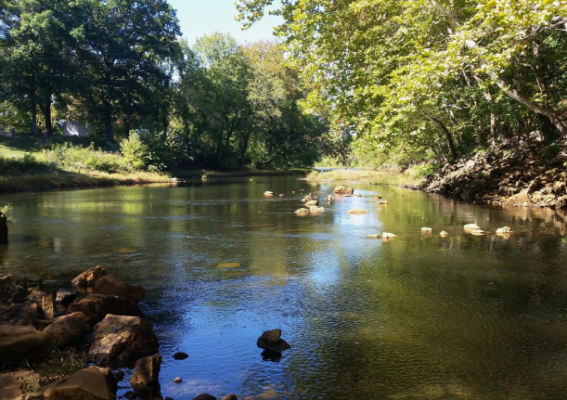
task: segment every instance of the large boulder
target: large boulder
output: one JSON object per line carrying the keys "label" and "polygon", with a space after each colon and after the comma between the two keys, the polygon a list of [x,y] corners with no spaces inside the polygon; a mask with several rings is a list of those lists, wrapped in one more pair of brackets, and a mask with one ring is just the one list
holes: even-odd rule
{"label": "large boulder", "polygon": [[0,369],[3,365],[10,364],[20,364],[32,356],[43,353],[46,337],[45,333],[37,331],[35,328],[27,326],[0,325]]}
{"label": "large boulder", "polygon": [[40,383],[40,376],[32,371],[21,370],[19,371],[0,375],[0,400],[38,400],[43,399]]}
{"label": "large boulder", "polygon": [[138,316],[142,316],[142,314],[138,307],[133,301],[117,297],[98,294],[92,294],[69,305],[67,313],[81,312],[86,316],[88,324],[93,325],[103,320],[106,315],[110,314],[117,315]]}
{"label": "large boulder", "polygon": [[97,294],[112,295],[139,302],[145,295],[145,288],[122,281],[122,279],[116,275],[107,275],[95,281],[93,293]]}
{"label": "large boulder", "polygon": [[142,357],[154,354],[158,351],[159,346],[157,338],[148,322],[139,317],[127,316],[121,316],[109,314],[105,317],[103,321],[96,325],[94,333],[94,339],[89,350],[89,355],[102,365],[107,365],[117,367],[130,365]]}
{"label": "large boulder", "polygon": [[161,355],[156,355],[144,357],[136,361],[134,372],[130,379],[130,384],[136,392],[141,392],[148,391],[154,388],[159,388],[159,376],[161,364],[163,360]]}
{"label": "large boulder", "polygon": [[112,400],[116,398],[116,383],[112,374],[108,369],[97,367],[90,367],[78,371],[70,376],[51,383],[43,388],[43,394],[46,400],[72,400],[76,399],[87,400]]}
{"label": "large boulder", "polygon": [[82,273],[76,277],[72,281],[72,285],[80,287],[86,287],[93,286],[96,280],[106,275],[106,270],[100,266],[96,266]]}
{"label": "large boulder", "polygon": [[61,348],[69,344],[76,343],[81,337],[84,334],[89,331],[89,325],[87,321],[87,317],[81,312],[75,312],[55,319],[53,323],[46,327],[43,332],[47,335],[47,340],[50,345],[56,347]]}

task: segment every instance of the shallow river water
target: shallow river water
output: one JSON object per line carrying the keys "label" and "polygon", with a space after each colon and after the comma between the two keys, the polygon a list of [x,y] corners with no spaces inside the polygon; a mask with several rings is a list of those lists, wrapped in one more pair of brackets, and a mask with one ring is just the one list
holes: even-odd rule
{"label": "shallow river water", "polygon": [[[1,196],[0,204],[11,203],[16,221],[10,226],[11,243],[0,249],[0,274],[15,273],[45,278],[49,287],[69,286],[70,278],[97,264],[131,282],[145,286],[149,290],[141,306],[159,336],[164,361],[161,374],[162,394],[178,400],[191,399],[204,391],[219,397],[231,393],[255,399],[567,399],[567,241],[565,237],[565,215],[548,210],[517,208],[504,209],[469,204],[438,196],[385,185],[350,184],[364,197],[339,200],[320,215],[300,217],[293,214],[301,205],[300,189],[330,193],[335,184],[303,182],[296,176],[246,178],[189,183],[183,186],[128,187]],[[264,360],[255,342],[263,330],[279,328],[292,347],[279,361]],[[492,234],[479,238],[464,233],[463,224],[476,223],[489,232],[508,224],[516,233],[507,239]],[[394,240],[366,239],[366,235],[386,231],[399,235]],[[350,208],[367,208],[370,213],[360,216],[346,214]],[[171,356],[179,350],[190,354],[188,359],[176,362]],[[379,208],[373,198],[379,193],[390,205]],[[423,226],[433,227],[433,235],[421,235]],[[267,189],[277,193],[272,199],[262,196]],[[450,233],[445,240],[437,235],[442,229]],[[178,385],[171,382],[177,375],[184,380]]]}

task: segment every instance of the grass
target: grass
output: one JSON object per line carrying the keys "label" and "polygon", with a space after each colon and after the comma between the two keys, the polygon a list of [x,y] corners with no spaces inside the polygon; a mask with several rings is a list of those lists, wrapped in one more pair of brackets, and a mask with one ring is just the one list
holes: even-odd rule
{"label": "grass", "polygon": [[168,182],[169,178],[167,174],[133,170],[121,155],[97,146],[93,142],[87,143],[86,138],[54,138],[53,142],[46,144],[29,135],[15,138],[0,138],[0,193],[58,188],[105,186],[124,184]]}

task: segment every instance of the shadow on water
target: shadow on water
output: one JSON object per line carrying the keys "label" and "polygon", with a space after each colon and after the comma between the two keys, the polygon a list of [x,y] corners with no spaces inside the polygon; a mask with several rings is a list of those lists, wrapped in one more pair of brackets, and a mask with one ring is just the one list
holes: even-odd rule
{"label": "shadow on water", "polygon": [[[179,400],[207,392],[221,397],[231,392],[257,399],[462,399],[565,399],[567,368],[567,261],[565,213],[541,209],[480,207],[435,195],[381,185],[352,184],[363,197],[337,199],[331,206],[324,200],[335,184],[301,182],[295,177],[260,177],[252,179],[200,182],[180,187],[131,187],[5,196],[18,222],[11,226],[11,245],[0,248],[0,273],[17,273],[44,277],[51,287],[68,286],[73,275],[97,264],[133,283],[147,286],[148,294],[141,306],[159,336],[163,356],[161,394]],[[279,359],[256,348],[256,339],[265,329],[281,328],[292,348]],[[320,198],[326,212],[301,218],[293,214],[305,192],[324,191]],[[477,238],[463,232],[463,225],[475,222],[489,234]],[[365,236],[387,231],[399,236],[387,242]],[[507,225],[515,231],[508,239],[494,234],[497,228]],[[361,216],[346,214],[352,208],[366,208],[370,213]],[[189,354],[188,360],[174,360],[172,355],[180,350]],[[285,197],[264,198],[265,190],[284,193]],[[383,195],[389,205],[377,207],[374,196]],[[421,235],[423,226],[432,227],[433,235]],[[442,229],[449,233],[448,239],[437,236]],[[184,380],[180,385],[171,382],[177,375]]]}

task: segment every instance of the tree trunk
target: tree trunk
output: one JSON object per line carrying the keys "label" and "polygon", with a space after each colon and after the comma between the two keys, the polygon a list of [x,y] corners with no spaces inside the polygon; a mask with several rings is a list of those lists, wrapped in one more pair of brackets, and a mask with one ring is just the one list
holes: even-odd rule
{"label": "tree trunk", "polygon": [[105,113],[104,122],[106,130],[106,137],[108,141],[113,141],[114,139],[112,124],[112,118],[111,114],[109,110],[106,110]]}
{"label": "tree trunk", "polygon": [[450,151],[453,160],[456,160],[458,158],[452,134],[451,133],[442,121],[438,118],[433,117],[426,113],[422,110],[420,108],[420,112],[428,119],[436,124],[441,128],[445,135]]}
{"label": "tree trunk", "polygon": [[37,127],[37,102],[36,98],[35,79],[35,74],[33,74],[32,77],[32,122],[31,131],[32,135],[36,135],[38,134]]}
{"label": "tree trunk", "polygon": [[45,121],[45,126],[43,131],[43,135],[44,139],[46,139],[52,136],[53,136],[53,130],[51,114],[51,102],[49,99],[44,107],[39,106],[42,109]]}
{"label": "tree trunk", "polygon": [[126,138],[127,140],[130,136],[131,126],[132,125],[131,118],[128,116],[125,122],[125,132]]}
{"label": "tree trunk", "polygon": [[[533,111],[548,117],[555,127],[560,131],[562,135],[567,135],[567,121],[564,120],[559,113],[552,109],[543,105],[535,103],[525,94],[509,87],[509,85],[492,70],[488,70],[487,74],[507,96],[523,104]],[[429,0],[433,7],[439,11],[447,20],[451,27],[456,31],[460,28],[459,22],[449,13],[445,7],[435,0]],[[465,45],[470,49],[477,47],[477,44],[471,40],[466,40]],[[483,59],[480,60],[481,65],[487,65],[487,62]]]}
{"label": "tree trunk", "polygon": [[239,164],[241,167],[244,163],[248,145],[249,143],[250,133],[246,134],[240,145]]}

